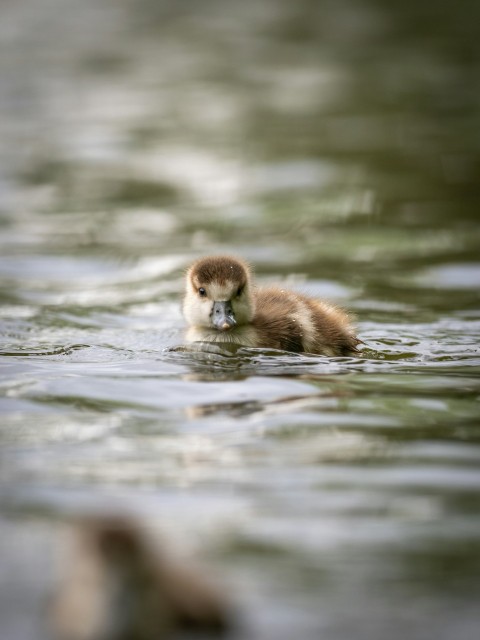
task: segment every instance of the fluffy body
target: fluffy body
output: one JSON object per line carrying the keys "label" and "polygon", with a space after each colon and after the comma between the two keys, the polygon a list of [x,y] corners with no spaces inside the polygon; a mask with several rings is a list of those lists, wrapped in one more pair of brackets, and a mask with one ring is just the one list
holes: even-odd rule
{"label": "fluffy body", "polygon": [[[329,303],[277,287],[256,288],[253,284],[251,270],[248,264],[242,260],[229,256],[213,256],[200,259],[191,266],[186,275],[186,290],[183,307],[184,314],[189,326],[186,337],[189,342],[200,341],[232,343],[244,346],[280,349],[292,352],[305,352],[330,356],[343,356],[356,354],[359,341],[356,337],[348,315],[344,311]],[[219,303],[229,304],[232,319],[229,326],[215,324],[214,310]]]}

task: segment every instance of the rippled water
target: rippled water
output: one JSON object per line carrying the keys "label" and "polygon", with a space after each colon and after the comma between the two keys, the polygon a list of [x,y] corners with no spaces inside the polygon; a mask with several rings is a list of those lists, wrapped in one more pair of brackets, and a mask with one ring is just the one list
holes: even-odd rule
{"label": "rippled water", "polygon": [[[0,626],[2,638],[25,640],[49,637],[39,621],[53,581],[56,548],[64,520],[72,514],[116,510],[136,513],[184,549],[190,549],[217,572],[237,606],[241,623],[233,638],[264,639],[429,638],[470,640],[478,634],[480,573],[480,268],[477,5],[467,1],[424,8],[408,1],[395,10],[379,2],[194,2],[25,0],[5,4],[0,29],[0,273],[1,379]],[[341,303],[356,314],[359,334],[365,344],[359,358],[328,358],[251,349],[185,348],[180,304],[184,269],[197,255],[228,250],[253,262],[259,282],[276,282]]]}

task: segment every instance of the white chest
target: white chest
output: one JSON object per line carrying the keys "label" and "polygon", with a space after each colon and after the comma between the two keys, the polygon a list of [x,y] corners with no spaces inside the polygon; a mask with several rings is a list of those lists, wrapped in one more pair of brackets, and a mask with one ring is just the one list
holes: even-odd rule
{"label": "white chest", "polygon": [[244,326],[236,327],[229,331],[219,331],[204,327],[194,327],[189,328],[186,334],[186,338],[188,342],[194,342],[201,341],[205,342],[237,344],[243,346],[254,347],[258,346],[258,338],[256,330],[251,326]]}

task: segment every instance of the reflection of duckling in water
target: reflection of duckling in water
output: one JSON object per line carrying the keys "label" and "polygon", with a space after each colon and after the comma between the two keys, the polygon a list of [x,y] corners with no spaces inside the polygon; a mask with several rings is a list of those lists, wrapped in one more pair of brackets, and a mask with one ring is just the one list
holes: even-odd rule
{"label": "reflection of duckling in water", "polygon": [[229,625],[230,612],[224,596],[216,591],[201,574],[178,561],[173,561],[155,545],[135,523],[126,519],[114,517],[92,517],[78,523],[74,529],[73,545],[63,570],[63,575],[52,603],[51,621],[55,638],[59,640],[164,640],[178,637],[178,633],[186,630],[193,639],[196,633],[218,634],[226,630]]}
{"label": "reflection of duckling in water", "polygon": [[186,276],[186,292],[183,308],[185,317],[190,326],[187,333],[187,341],[202,341],[230,343],[244,346],[279,349],[294,352],[303,352],[331,356],[347,356],[357,353],[357,345],[361,342],[356,337],[347,314],[333,305],[301,294],[276,287],[254,288],[250,267],[240,259],[228,256],[212,256],[199,259],[189,269]]}

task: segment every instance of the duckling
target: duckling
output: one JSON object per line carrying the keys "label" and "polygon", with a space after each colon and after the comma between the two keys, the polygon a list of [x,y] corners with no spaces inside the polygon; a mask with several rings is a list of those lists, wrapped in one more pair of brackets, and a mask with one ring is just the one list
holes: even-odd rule
{"label": "duckling", "polygon": [[348,315],[332,304],[274,286],[258,288],[254,285],[250,266],[244,260],[230,256],[209,256],[197,260],[188,270],[186,276],[186,292],[183,305],[184,315],[189,325],[186,337],[189,342],[201,341],[231,343],[243,346],[279,349],[297,353],[302,352],[331,356],[345,356],[357,353],[357,346],[361,341],[356,337]]}
{"label": "duckling", "polygon": [[164,640],[176,638],[186,630],[189,638],[197,634],[202,637],[221,636],[233,626],[233,611],[224,592],[219,590],[198,567],[193,569],[189,562],[173,559],[170,550],[158,545],[157,540],[147,535],[139,522],[119,515],[91,516],[72,522],[71,534],[57,589],[52,595],[49,620],[53,637],[59,640]]}

